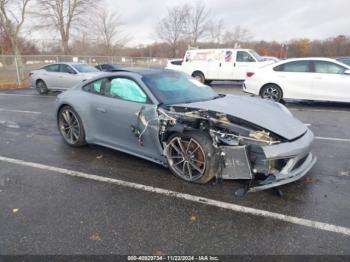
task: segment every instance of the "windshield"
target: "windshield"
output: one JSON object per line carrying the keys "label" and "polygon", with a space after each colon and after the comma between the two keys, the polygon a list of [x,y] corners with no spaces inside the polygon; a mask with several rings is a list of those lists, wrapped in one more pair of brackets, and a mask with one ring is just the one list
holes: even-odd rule
{"label": "windshield", "polygon": [[91,66],[83,64],[74,64],[72,65],[78,72],[83,73],[98,72],[100,71],[95,68]]}
{"label": "windshield", "polygon": [[143,80],[150,90],[159,101],[160,102],[166,105],[196,102],[196,101],[211,100],[219,96],[217,93],[213,91],[211,87],[202,84],[196,80],[185,74],[179,72],[172,71],[168,72],[164,72],[147,75],[143,77]]}
{"label": "windshield", "polygon": [[252,50],[250,50],[250,53],[254,56],[256,60],[260,62],[266,60],[264,58],[259,55],[256,51]]}

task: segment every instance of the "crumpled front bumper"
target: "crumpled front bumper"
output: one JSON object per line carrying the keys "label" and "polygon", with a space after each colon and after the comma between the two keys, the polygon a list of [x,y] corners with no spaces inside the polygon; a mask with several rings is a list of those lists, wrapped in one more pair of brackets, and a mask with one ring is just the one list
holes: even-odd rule
{"label": "crumpled front bumper", "polygon": [[306,133],[301,137],[291,142],[287,142],[275,145],[266,146],[262,148],[267,160],[284,159],[288,159],[286,165],[282,168],[280,172],[274,175],[274,179],[269,179],[257,185],[249,188],[247,192],[254,192],[263,190],[279,186],[293,182],[301,178],[313,167],[317,160],[317,158],[310,152],[312,143],[314,139],[313,133],[308,129]]}

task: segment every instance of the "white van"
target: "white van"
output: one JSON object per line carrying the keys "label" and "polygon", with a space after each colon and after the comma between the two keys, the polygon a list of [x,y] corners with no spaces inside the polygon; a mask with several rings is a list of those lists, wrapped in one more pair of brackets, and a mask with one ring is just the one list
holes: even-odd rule
{"label": "white van", "polygon": [[271,60],[267,60],[263,58],[253,50],[249,49],[191,49],[186,52],[182,65],[181,70],[199,80],[200,82],[208,84],[214,80],[218,80],[222,81],[227,80],[244,81],[247,77],[247,73],[257,68],[275,62]]}

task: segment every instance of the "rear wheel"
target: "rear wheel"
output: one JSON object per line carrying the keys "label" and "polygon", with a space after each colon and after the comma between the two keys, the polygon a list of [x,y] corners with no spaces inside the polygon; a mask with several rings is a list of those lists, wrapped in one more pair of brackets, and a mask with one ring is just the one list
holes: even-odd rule
{"label": "rear wheel", "polygon": [[47,94],[49,90],[48,89],[46,83],[42,80],[38,80],[36,83],[36,88],[37,92],[41,95]]}
{"label": "rear wheel", "polygon": [[86,144],[85,139],[85,133],[83,125],[81,120],[79,116],[72,107],[68,106],[64,106],[59,112],[58,117],[58,124],[59,130],[66,143],[67,143],[71,146],[76,146],[74,147],[82,146]]}
{"label": "rear wheel", "polygon": [[207,85],[210,85],[212,82],[212,80],[206,80],[203,82]]}
{"label": "rear wheel", "polygon": [[282,100],[283,96],[283,95],[282,91],[280,87],[274,84],[268,84],[261,89],[260,96],[264,99],[272,100],[276,102],[280,102]]}
{"label": "rear wheel", "polygon": [[202,83],[205,83],[205,78],[203,73],[199,72],[194,72],[192,75],[192,77],[196,79],[198,81]]}
{"label": "rear wheel", "polygon": [[215,150],[212,145],[212,141],[208,134],[198,132],[187,132],[189,133],[177,134],[170,137],[167,143],[166,150],[165,150],[170,170],[178,177],[186,181],[195,183],[204,184],[210,181],[215,175],[219,164],[216,158]]}

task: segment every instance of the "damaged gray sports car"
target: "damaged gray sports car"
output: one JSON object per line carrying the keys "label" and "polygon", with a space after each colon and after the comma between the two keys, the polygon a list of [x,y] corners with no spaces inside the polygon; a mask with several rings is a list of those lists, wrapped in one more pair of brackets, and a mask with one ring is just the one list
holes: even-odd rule
{"label": "damaged gray sports car", "polygon": [[87,143],[101,145],[143,158],[167,166],[178,177],[189,182],[204,184],[213,179],[237,179],[246,181],[246,192],[253,192],[286,184],[302,178],[316,162],[316,157],[309,151],[313,140],[313,134],[305,125],[293,117],[287,108],[280,104],[255,98],[240,96],[217,94],[208,86],[203,85],[185,74],[169,70],[130,68],[111,73],[106,73],[82,83],[59,95],[57,99],[57,121],[59,130],[65,141],[72,146],[82,146]]}

